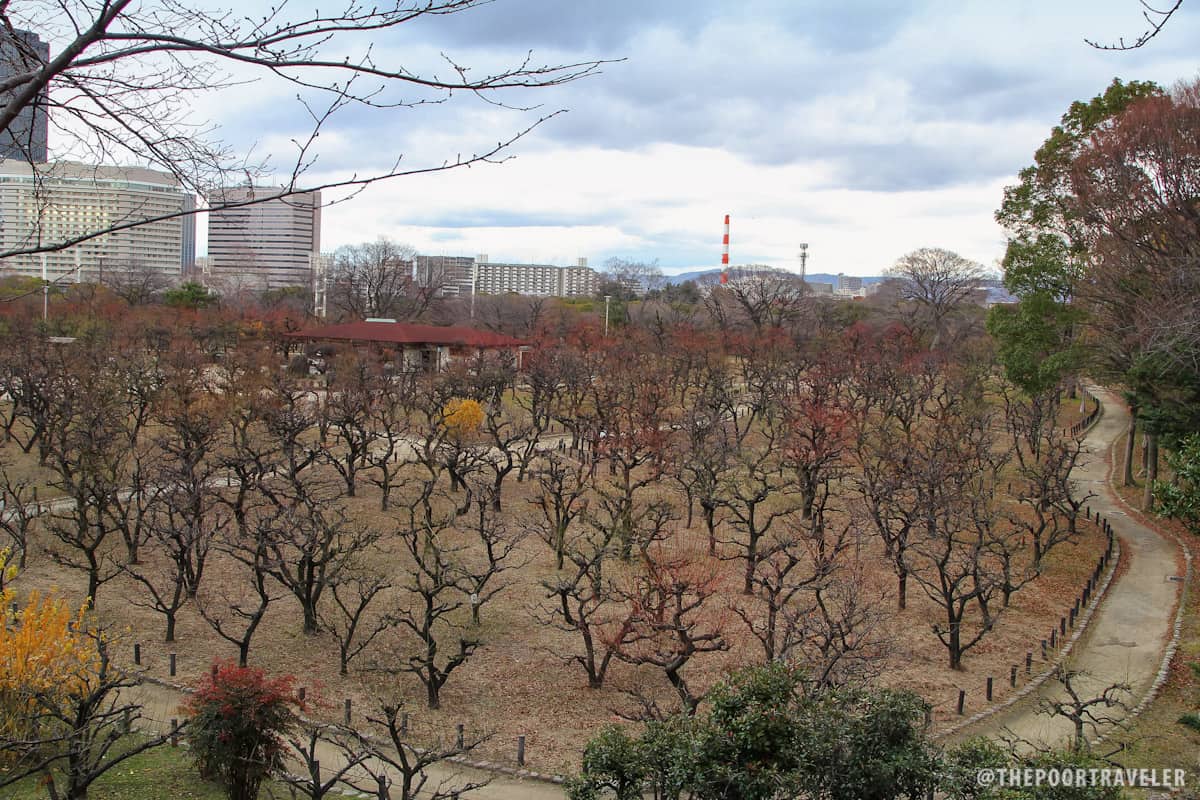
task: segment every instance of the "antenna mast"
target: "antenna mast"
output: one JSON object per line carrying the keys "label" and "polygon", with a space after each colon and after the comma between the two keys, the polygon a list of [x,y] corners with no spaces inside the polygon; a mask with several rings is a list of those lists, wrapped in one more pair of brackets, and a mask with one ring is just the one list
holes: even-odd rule
{"label": "antenna mast", "polygon": [[726,214],[724,218],[724,232],[723,243],[722,266],[720,277],[720,284],[727,284],[728,280],[729,258],[730,220],[730,215]]}

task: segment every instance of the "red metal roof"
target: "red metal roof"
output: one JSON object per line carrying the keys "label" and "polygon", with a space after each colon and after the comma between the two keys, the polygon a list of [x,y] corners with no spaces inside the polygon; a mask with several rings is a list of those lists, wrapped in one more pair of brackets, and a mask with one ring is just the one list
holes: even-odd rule
{"label": "red metal roof", "polygon": [[351,323],[324,326],[287,334],[288,337],[304,339],[354,341],[399,344],[417,344],[486,348],[516,347],[525,343],[517,339],[493,332],[458,326],[439,326],[392,322],[363,321]]}

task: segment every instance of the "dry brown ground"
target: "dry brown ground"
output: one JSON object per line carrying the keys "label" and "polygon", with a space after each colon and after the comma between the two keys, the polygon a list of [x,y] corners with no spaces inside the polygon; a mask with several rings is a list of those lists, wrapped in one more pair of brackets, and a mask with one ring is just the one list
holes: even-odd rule
{"label": "dry brown ground", "polygon": [[[400,678],[388,687],[359,673],[353,662],[349,678],[337,676],[337,647],[326,634],[308,638],[301,633],[299,607],[289,594],[272,605],[251,649],[251,662],[275,673],[293,672],[312,694],[316,690],[329,702],[325,713],[338,718],[343,698],[351,697],[358,722],[383,690],[404,692],[416,737],[452,737],[455,723],[464,723],[469,731],[491,731],[496,735],[481,749],[484,756],[511,764],[518,734],[526,735],[529,766],[542,771],[576,770],[583,743],[602,725],[618,720],[614,710],[633,711],[633,704],[624,691],[640,687],[668,700],[672,696],[661,671],[614,662],[603,690],[588,690],[581,668],[563,662],[560,656],[577,650],[575,638],[538,623],[529,611],[545,599],[539,581],[555,573],[550,552],[539,540],[527,538],[520,548],[529,565],[506,577],[513,585],[483,610],[483,624],[475,632],[485,643],[467,665],[453,674],[443,691],[443,708],[435,713],[424,709],[423,692],[415,680]],[[995,676],[997,701],[1007,696],[1009,665],[1022,663],[1027,650],[1035,651],[1035,668],[1040,659],[1038,643],[1076,598],[1103,547],[1100,533],[1088,524],[1079,543],[1062,546],[1049,555],[1045,576],[1018,593],[993,632],[967,654],[965,672],[946,669],[946,653],[929,626],[939,618],[933,606],[910,580],[908,610],[888,616],[887,633],[892,645],[881,683],[916,690],[934,705],[937,724],[953,719],[958,688],[968,690],[968,713],[983,707],[986,677]],[[179,682],[194,683],[214,658],[234,658],[235,648],[218,638],[190,607],[181,612],[177,643],[164,644],[162,617],[128,603],[140,591],[132,580],[119,578],[101,588],[98,611],[104,621],[122,633],[120,660],[132,664],[132,643],[141,642],[145,668],[151,675],[166,678],[169,651],[178,653]],[[746,635],[739,619],[726,612],[730,651],[699,656],[685,670],[689,682],[704,689],[727,670],[762,659],[758,643]],[[66,596],[83,597],[83,575],[59,569],[36,551],[17,588],[57,586]],[[530,514],[526,501],[531,485],[511,482],[506,486],[506,514],[512,528]],[[894,580],[874,539],[865,539],[865,550],[875,567],[865,579],[889,591],[888,606]],[[359,520],[386,528],[393,522],[378,510],[377,492],[369,487],[353,505]],[[215,556],[206,579],[211,587],[237,587],[242,579],[235,564]],[[740,596],[740,561],[721,562],[727,589],[713,608],[719,612]],[[699,518],[693,530],[676,533],[680,541],[704,548]],[[399,555],[372,557],[372,567],[402,569]]]}

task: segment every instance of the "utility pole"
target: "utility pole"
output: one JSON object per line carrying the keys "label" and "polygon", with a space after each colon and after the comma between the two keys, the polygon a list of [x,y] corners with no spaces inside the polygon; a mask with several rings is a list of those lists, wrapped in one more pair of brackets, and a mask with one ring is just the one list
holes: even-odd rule
{"label": "utility pole", "polygon": [[605,305],[604,330],[604,337],[607,338],[609,330],[609,310],[611,298],[611,295],[604,295]]}

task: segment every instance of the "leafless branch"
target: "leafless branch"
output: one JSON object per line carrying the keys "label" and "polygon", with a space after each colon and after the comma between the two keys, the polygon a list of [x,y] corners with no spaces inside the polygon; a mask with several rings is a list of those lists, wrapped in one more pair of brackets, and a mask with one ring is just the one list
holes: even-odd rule
{"label": "leafless branch", "polygon": [[1160,10],[1153,7],[1145,0],[1139,0],[1143,8],[1142,15],[1150,27],[1130,43],[1126,43],[1123,37],[1119,38],[1116,44],[1101,44],[1087,38],[1083,39],[1088,45],[1099,50],[1122,51],[1134,50],[1143,46],[1160,33],[1175,13],[1183,5],[1183,0],[1177,0],[1168,8]]}

